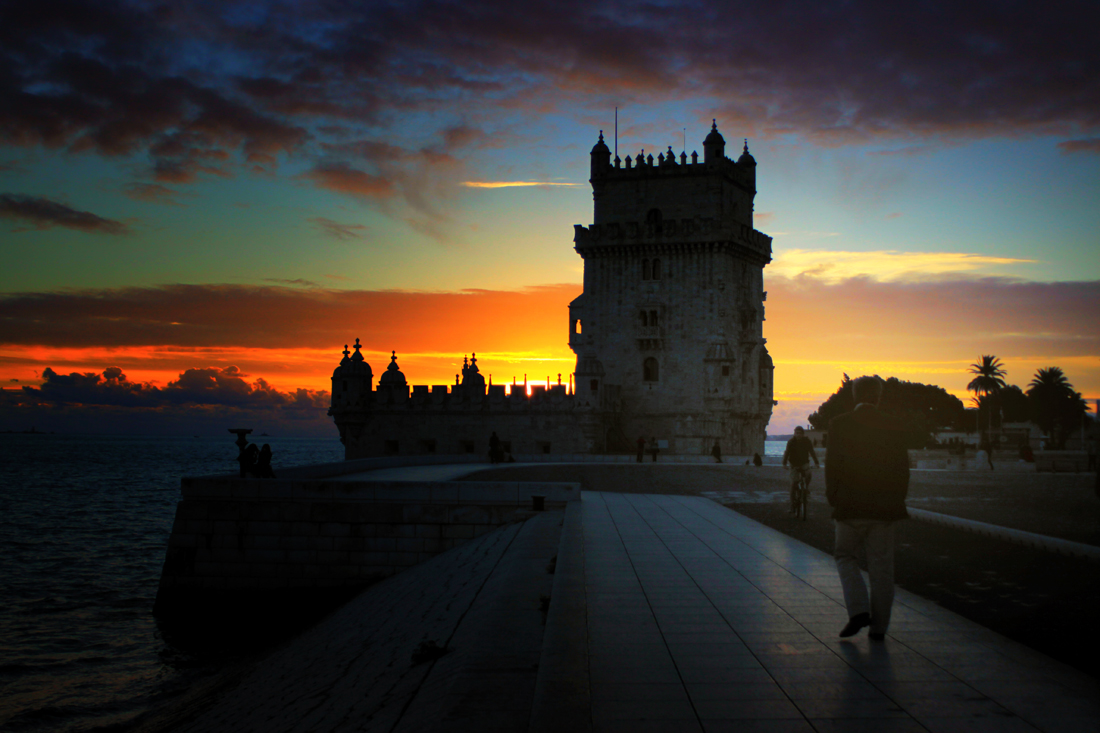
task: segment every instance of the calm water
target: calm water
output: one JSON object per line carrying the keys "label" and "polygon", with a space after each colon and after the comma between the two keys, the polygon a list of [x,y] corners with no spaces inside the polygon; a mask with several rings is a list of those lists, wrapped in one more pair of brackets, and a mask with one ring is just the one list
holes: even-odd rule
{"label": "calm water", "polygon": [[[15,731],[82,731],[121,724],[179,694],[191,681],[224,663],[224,657],[176,648],[162,638],[151,613],[179,491],[180,476],[235,472],[236,449],[231,435],[192,439],[0,434],[0,621],[0,729]],[[273,467],[337,461],[344,457],[340,441],[266,438],[274,452]]]}
{"label": "calm water", "polygon": [[[236,449],[230,435],[192,439],[0,434],[0,627],[0,729],[15,731],[85,731],[118,726],[182,693],[194,680],[223,666],[228,656],[176,647],[162,636],[151,613],[179,491],[180,476],[235,472]],[[337,440],[271,439],[275,468],[343,460],[343,447]],[[781,456],[786,442],[768,440],[764,454]]]}

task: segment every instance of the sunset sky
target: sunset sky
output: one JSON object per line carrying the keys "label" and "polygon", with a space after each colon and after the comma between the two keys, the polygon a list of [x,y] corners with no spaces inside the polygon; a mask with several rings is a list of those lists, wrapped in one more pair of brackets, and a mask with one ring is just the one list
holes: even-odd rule
{"label": "sunset sky", "polygon": [[5,3],[0,16],[0,430],[192,433],[246,420],[259,431],[336,437],[326,415],[329,380],[345,345],[358,337],[377,376],[394,350],[410,384],[449,384],[471,351],[494,382],[567,380],[575,361],[567,345],[568,302],[580,292],[582,261],[572,249],[572,226],[593,221],[587,156],[601,129],[612,144],[615,107],[619,108],[618,153],[699,150],[713,118],[734,154],[745,137],[757,163],[756,228],[774,237],[764,333],[775,362],[776,410],[768,432],[787,433],[837,388],[843,374],[871,373],[936,384],[966,399],[967,366],[987,353],[1001,357],[1011,383],[1025,388],[1037,369],[1057,365],[1088,399],[1100,398],[1100,12],[1097,3],[788,3],[464,2],[83,2]]}

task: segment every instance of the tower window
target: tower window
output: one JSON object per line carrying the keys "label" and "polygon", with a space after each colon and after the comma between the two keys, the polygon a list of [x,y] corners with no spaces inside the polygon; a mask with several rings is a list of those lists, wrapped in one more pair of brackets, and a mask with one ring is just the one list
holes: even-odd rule
{"label": "tower window", "polygon": [[649,313],[649,326],[654,328],[658,326],[658,312],[655,310],[651,310]]}
{"label": "tower window", "polygon": [[641,324],[644,327],[648,327],[649,323],[647,312],[643,310],[640,312]]}
{"label": "tower window", "polygon": [[727,377],[730,375],[730,369],[729,365],[723,365],[722,368],[722,376]]}
{"label": "tower window", "polygon": [[656,280],[661,280],[661,262],[659,259],[655,259],[652,261],[651,274],[651,279]]}
{"label": "tower window", "polygon": [[649,382],[654,382],[658,381],[659,371],[657,359],[650,357],[643,362],[643,380]]}
{"label": "tower window", "polygon": [[642,266],[642,280],[650,280],[651,278],[650,259],[643,259]]}
{"label": "tower window", "polygon": [[594,393],[598,392],[599,383],[599,379],[591,379],[590,382],[590,390]]}

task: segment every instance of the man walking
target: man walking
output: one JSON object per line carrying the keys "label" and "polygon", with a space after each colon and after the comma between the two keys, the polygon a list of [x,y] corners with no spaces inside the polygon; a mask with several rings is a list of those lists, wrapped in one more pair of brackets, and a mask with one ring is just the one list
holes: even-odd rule
{"label": "man walking", "polygon": [[[894,546],[895,522],[908,517],[905,505],[909,479],[909,469],[904,427],[898,419],[877,409],[884,387],[880,378],[864,376],[851,382],[856,409],[831,420],[829,427],[825,474],[827,501],[834,508],[835,532],[835,559],[850,620],[840,633],[840,637],[849,637],[870,625],[870,639],[882,641],[889,624],[894,591]],[[866,557],[870,582],[870,599],[857,560],[862,554]]]}

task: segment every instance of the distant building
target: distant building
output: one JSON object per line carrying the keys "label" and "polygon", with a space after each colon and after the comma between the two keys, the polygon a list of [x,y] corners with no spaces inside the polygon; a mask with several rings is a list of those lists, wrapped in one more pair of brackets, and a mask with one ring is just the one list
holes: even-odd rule
{"label": "distant building", "polygon": [[763,268],[771,260],[771,238],[753,228],[756,162],[746,148],[736,161],[725,157],[725,142],[715,124],[703,143],[703,159],[672,152],[615,160],[602,135],[590,154],[595,214],[591,226],[575,225],[574,248],[584,260],[584,292],[570,304],[569,344],[577,356],[573,395],[562,384],[535,388],[530,398],[522,387],[506,397],[503,384],[487,387],[474,358],[466,362],[456,385],[415,386],[411,393],[394,355],[374,390],[373,373],[356,346],[334,371],[330,414],[337,423],[348,459],[387,454],[460,453],[487,454],[490,434],[495,431],[510,453],[594,453],[631,451],[639,437],[660,439],[673,453],[707,455],[717,439],[727,455],[762,453],[773,404],[773,365],[762,335],[764,312]]}

